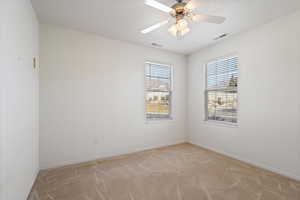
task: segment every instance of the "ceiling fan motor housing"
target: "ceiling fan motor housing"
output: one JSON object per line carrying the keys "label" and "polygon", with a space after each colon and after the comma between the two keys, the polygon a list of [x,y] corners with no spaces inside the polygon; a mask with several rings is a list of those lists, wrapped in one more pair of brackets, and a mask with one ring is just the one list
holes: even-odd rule
{"label": "ceiling fan motor housing", "polygon": [[171,7],[173,8],[175,12],[173,12],[172,11],[171,16],[176,18],[176,20],[180,20],[184,18],[186,14],[186,12],[185,7],[187,3],[185,3],[180,0],[177,1],[179,2],[175,4]]}

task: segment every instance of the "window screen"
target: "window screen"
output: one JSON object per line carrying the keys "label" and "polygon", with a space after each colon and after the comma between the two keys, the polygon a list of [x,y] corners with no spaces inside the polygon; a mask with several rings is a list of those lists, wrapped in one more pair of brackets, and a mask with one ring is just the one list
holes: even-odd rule
{"label": "window screen", "polygon": [[156,119],[171,118],[171,114],[172,82],[172,71],[170,66],[159,64],[150,63],[146,63],[145,68],[145,80],[146,92],[145,96],[146,106],[146,119]]}
{"label": "window screen", "polygon": [[223,59],[219,59],[208,63],[206,67],[206,88],[205,92],[206,110],[206,120],[218,121],[223,122],[237,123],[238,99],[238,57],[234,56]]}

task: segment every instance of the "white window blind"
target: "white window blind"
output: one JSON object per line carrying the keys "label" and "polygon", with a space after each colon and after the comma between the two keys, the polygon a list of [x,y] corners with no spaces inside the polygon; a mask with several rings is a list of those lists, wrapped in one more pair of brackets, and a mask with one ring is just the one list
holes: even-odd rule
{"label": "white window blind", "polygon": [[172,81],[172,71],[170,66],[166,65],[159,64],[147,62],[145,66],[145,82],[146,92],[145,96],[146,110],[146,119],[156,119],[171,118],[171,113]]}
{"label": "white window blind", "polygon": [[238,101],[238,56],[233,56],[222,59],[218,59],[208,63],[206,67],[206,88],[205,92],[206,110],[206,120],[234,123],[237,123]]}

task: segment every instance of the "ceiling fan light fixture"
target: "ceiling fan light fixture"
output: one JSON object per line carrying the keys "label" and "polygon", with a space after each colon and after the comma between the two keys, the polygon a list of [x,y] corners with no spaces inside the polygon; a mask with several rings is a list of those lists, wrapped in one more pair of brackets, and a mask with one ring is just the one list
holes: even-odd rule
{"label": "ceiling fan light fixture", "polygon": [[[178,38],[179,39],[180,39],[185,35],[190,32],[190,28],[187,26],[187,22],[186,24],[182,26],[178,26],[178,24],[175,24],[171,25],[171,26],[168,30],[169,33],[173,36]],[[179,27],[180,29],[177,28]]]}
{"label": "ceiling fan light fixture", "polygon": [[175,24],[171,25],[171,26],[168,30],[169,33],[175,37],[177,37],[177,32],[178,32],[176,24]]}
{"label": "ceiling fan light fixture", "polygon": [[176,23],[176,26],[178,31],[182,31],[186,29],[188,26],[188,24],[186,20],[184,19],[180,19],[182,20],[178,20]]}
{"label": "ceiling fan light fixture", "polygon": [[179,32],[181,36],[183,36],[190,32],[190,28],[187,27]]}

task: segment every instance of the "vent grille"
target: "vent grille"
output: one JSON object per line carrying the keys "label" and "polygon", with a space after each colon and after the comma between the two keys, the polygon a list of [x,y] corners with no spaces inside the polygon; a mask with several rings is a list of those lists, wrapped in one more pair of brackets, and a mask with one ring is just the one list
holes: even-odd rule
{"label": "vent grille", "polygon": [[152,46],[160,48],[164,46],[163,45],[156,43],[151,43]]}
{"label": "vent grille", "polygon": [[230,34],[227,33],[223,33],[225,34],[222,34],[214,38],[214,40],[218,40],[226,37]]}

